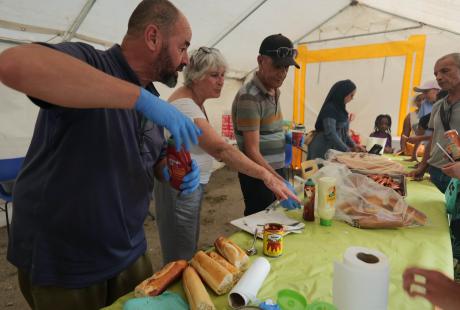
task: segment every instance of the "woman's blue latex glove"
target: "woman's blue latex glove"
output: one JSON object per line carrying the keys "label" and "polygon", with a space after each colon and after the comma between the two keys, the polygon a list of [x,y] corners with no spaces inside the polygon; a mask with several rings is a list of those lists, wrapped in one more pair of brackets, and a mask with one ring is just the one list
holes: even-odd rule
{"label": "woman's blue latex glove", "polygon": [[147,118],[156,124],[167,128],[174,140],[177,152],[183,143],[187,151],[190,150],[190,141],[195,144],[198,144],[198,138],[201,134],[201,130],[197,127],[195,125],[192,120],[180,112],[179,110],[169,103],[154,95],[142,87],[139,96],[135,104],[135,109],[143,114]]}
{"label": "woman's blue latex glove", "polygon": [[[200,170],[195,160],[192,160],[191,167],[191,171],[183,177],[182,183],[180,186],[181,194],[189,194],[196,190],[198,187],[200,183]],[[169,182],[171,178],[169,172],[167,165],[165,165],[162,172],[163,172],[163,176],[165,180]]]}
{"label": "woman's blue latex glove", "polygon": [[[299,209],[301,207],[299,203],[291,198],[287,198],[289,199],[283,200],[280,203],[282,206],[283,207],[289,210],[295,209]],[[298,195],[297,194],[295,190],[291,184],[287,181],[285,179],[285,183],[288,188],[296,195]]]}

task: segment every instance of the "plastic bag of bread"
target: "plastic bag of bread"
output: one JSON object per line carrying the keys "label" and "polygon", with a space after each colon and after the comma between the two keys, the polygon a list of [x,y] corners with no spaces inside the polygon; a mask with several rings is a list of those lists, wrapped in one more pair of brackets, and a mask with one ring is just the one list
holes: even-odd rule
{"label": "plastic bag of bread", "polygon": [[336,178],[336,189],[337,193],[335,218],[342,220],[353,226],[361,228],[392,228],[425,225],[427,220],[425,214],[408,205],[400,195],[392,189],[376,183],[365,175],[353,173],[343,165],[331,163],[327,164],[316,173],[313,177],[315,183],[319,178],[327,176]]}
{"label": "plastic bag of bread", "polygon": [[348,168],[358,170],[365,172],[376,173],[383,173],[392,174],[403,173],[405,170],[404,166],[388,158],[383,156],[366,153],[342,152],[335,150],[330,149],[326,152],[325,157],[328,161],[340,163],[346,165]]}

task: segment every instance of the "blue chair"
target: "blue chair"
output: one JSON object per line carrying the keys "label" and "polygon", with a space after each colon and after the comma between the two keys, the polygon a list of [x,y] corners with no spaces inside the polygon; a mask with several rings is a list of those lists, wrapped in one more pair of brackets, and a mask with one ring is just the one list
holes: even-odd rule
{"label": "blue chair", "polygon": [[8,239],[9,237],[9,230],[10,232],[9,223],[8,208],[8,204],[12,202],[13,198],[12,194],[12,190],[14,182],[23,163],[24,157],[19,158],[5,159],[0,159],[0,199],[5,201],[4,207],[0,207],[0,211],[4,211],[5,212],[7,227]]}

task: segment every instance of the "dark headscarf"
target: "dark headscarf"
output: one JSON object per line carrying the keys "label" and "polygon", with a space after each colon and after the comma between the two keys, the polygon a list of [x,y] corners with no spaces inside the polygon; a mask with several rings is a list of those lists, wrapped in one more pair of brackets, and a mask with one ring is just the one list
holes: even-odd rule
{"label": "dark headscarf", "polygon": [[351,80],[347,79],[347,80],[338,81],[332,86],[324,102],[316,121],[315,126],[316,131],[323,131],[323,119],[328,118],[332,118],[339,122],[343,122],[348,120],[348,113],[345,108],[345,104],[344,100],[346,96],[353,92],[356,88],[356,86]]}

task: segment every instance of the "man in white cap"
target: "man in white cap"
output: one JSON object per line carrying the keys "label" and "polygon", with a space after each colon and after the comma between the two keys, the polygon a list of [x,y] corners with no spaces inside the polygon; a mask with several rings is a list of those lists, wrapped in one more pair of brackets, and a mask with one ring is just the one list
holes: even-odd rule
{"label": "man in white cap", "polygon": [[432,112],[433,105],[436,101],[436,97],[440,90],[440,88],[438,84],[435,80],[429,80],[424,83],[420,86],[416,87],[414,87],[414,91],[419,93],[423,93],[424,97],[424,99],[422,103],[418,113],[418,117],[420,118]]}
{"label": "man in white cap", "polygon": [[[412,88],[414,91],[422,95],[422,101],[419,108],[418,112],[414,112],[419,120],[423,117],[429,119],[433,108],[433,104],[437,101],[437,96],[440,92],[440,88],[438,84],[435,80],[430,80],[425,82],[420,86]],[[416,154],[420,143],[426,147],[428,138],[431,137],[432,130],[428,129],[423,130],[423,134],[419,133],[408,138],[402,139],[401,142],[405,145],[406,141],[415,144],[413,153],[412,158],[416,158]]]}

